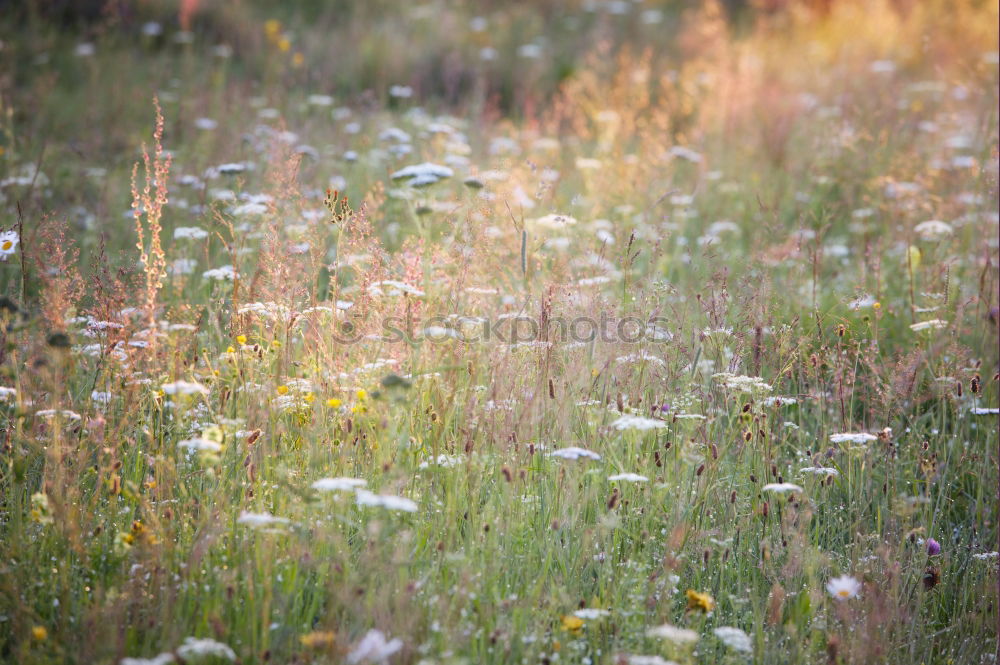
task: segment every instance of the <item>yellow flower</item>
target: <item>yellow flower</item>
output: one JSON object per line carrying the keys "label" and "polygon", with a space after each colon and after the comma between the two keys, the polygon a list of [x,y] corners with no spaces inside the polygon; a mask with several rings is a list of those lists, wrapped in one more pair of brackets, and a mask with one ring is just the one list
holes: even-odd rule
{"label": "yellow flower", "polygon": [[305,56],[300,52],[296,52],[293,56],[292,61],[293,67],[299,68],[303,66],[305,62]]}
{"label": "yellow flower", "polygon": [[280,349],[282,345],[280,341],[278,340],[273,340],[271,344],[274,349]]}
{"label": "yellow flower", "polygon": [[303,646],[307,648],[320,648],[332,645],[335,640],[335,633],[328,631],[314,631],[300,636],[300,641]]}
{"label": "yellow flower", "polygon": [[309,404],[313,403],[315,399],[315,395],[311,392],[306,394],[303,398],[306,403]]}
{"label": "yellow flower", "polygon": [[227,349],[227,353],[231,354],[235,353],[236,349],[232,346],[228,346]]}
{"label": "yellow flower", "polygon": [[237,343],[241,345],[245,345],[247,342],[247,337],[244,335],[238,335],[236,338]]}
{"label": "yellow flower", "polygon": [[579,634],[585,622],[580,618],[573,615],[563,615],[561,618],[562,630],[575,634]]}
{"label": "yellow flower", "polygon": [[686,594],[689,610],[699,610],[706,613],[711,612],[715,607],[715,601],[708,593],[700,593],[692,589],[687,589]]}
{"label": "yellow flower", "polygon": [[286,395],[289,391],[289,389],[287,385],[282,385],[277,387],[276,392],[280,395]]}
{"label": "yellow flower", "polygon": [[48,636],[48,632],[46,628],[40,625],[37,625],[32,627],[31,633],[34,640],[41,642],[46,640]]}
{"label": "yellow flower", "polygon": [[291,46],[291,42],[286,38],[281,38],[278,42],[278,47],[280,51],[284,53],[289,51]]}
{"label": "yellow flower", "polygon": [[342,403],[340,399],[334,398],[330,398],[326,401],[326,405],[331,408],[335,408],[340,407]]}
{"label": "yellow flower", "polygon": [[361,389],[356,392],[356,395],[357,399],[362,401],[366,399],[367,399],[368,395],[366,391],[363,389]]}
{"label": "yellow flower", "polygon": [[264,24],[264,30],[266,35],[270,38],[275,38],[281,30],[281,21],[274,19],[267,19]]}

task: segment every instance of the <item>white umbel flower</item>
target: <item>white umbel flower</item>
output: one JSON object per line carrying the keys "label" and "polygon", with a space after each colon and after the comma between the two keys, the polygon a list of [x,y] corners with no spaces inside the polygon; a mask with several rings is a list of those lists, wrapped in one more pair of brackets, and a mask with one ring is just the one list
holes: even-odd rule
{"label": "white umbel flower", "polygon": [[796,484],[784,482],[786,483],[771,483],[763,486],[762,491],[782,494],[790,492],[796,492],[800,493],[803,492],[803,488]]}
{"label": "white umbel flower", "polygon": [[350,665],[358,665],[362,663],[386,663],[392,655],[401,650],[404,643],[398,638],[387,640],[385,634],[378,630],[370,630],[354,648],[348,656],[346,662]]}
{"label": "white umbel flower", "polygon": [[645,431],[653,429],[664,428],[668,425],[666,422],[661,420],[639,416],[624,414],[610,424],[611,426],[618,430],[622,431],[632,429],[641,431]]}
{"label": "white umbel flower", "polygon": [[742,630],[736,627],[726,626],[716,628],[713,633],[729,648],[735,651],[743,653],[753,653],[752,641],[749,635]]}
{"label": "white umbel flower", "polygon": [[646,631],[647,636],[653,638],[660,638],[678,644],[688,644],[696,642],[699,638],[699,634],[696,631],[675,626],[671,624],[665,624],[651,628]]}
{"label": "white umbel flower", "polygon": [[186,662],[196,662],[203,659],[213,658],[234,661],[236,660],[236,653],[227,645],[209,638],[201,638],[187,637],[184,642],[176,651],[179,656]]}
{"label": "white umbel flower", "polygon": [[587,458],[595,460],[600,460],[601,456],[595,452],[579,447],[572,446],[566,448],[558,449],[549,454],[551,456],[571,460],[576,460],[582,458]]}
{"label": "white umbel flower", "polygon": [[323,478],[312,483],[311,487],[316,490],[324,492],[339,491],[355,491],[356,489],[365,487],[367,483],[364,479],[344,477],[337,477],[335,478]]}

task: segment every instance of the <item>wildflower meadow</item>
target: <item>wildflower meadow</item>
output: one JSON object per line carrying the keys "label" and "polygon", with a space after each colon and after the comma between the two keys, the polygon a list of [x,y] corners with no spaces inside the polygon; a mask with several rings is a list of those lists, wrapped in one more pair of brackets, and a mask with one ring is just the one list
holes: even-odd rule
{"label": "wildflower meadow", "polygon": [[298,0],[0,0],[0,663],[105,665],[288,664],[488,665],[997,664],[998,628],[1000,217],[998,213],[998,3],[994,0]]}

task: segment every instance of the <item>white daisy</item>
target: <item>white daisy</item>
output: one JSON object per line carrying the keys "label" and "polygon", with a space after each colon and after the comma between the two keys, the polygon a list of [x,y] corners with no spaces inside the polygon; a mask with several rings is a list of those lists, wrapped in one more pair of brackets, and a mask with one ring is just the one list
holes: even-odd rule
{"label": "white daisy", "polygon": [[0,260],[6,261],[9,256],[13,255],[16,251],[17,246],[19,242],[19,237],[18,232],[11,230],[0,233]]}
{"label": "white daisy", "polygon": [[862,587],[861,582],[849,575],[844,575],[829,580],[826,586],[827,591],[835,598],[839,600],[845,600],[854,598],[858,596]]}

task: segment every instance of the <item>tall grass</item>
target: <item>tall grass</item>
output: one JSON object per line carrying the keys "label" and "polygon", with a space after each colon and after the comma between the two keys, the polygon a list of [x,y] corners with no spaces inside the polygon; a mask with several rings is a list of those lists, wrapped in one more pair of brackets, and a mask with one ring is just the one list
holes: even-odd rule
{"label": "tall grass", "polygon": [[[172,662],[364,662],[363,646],[375,643],[369,662],[416,663],[993,663],[997,636],[998,357],[997,6],[983,3],[848,3],[657,6],[640,3],[494,6],[481,17],[461,3],[375,14],[361,6],[293,15],[259,4],[202,6],[190,37],[175,41],[174,7],[153,4],[71,29],[33,15],[20,33],[4,21],[0,97],[0,195],[18,243],[8,251],[0,234],[2,448],[0,452],[0,661],[26,663]],[[429,184],[393,174],[424,161],[439,165]],[[354,478],[365,487],[325,491],[322,478]],[[490,46],[498,60],[471,58]]]}

